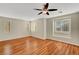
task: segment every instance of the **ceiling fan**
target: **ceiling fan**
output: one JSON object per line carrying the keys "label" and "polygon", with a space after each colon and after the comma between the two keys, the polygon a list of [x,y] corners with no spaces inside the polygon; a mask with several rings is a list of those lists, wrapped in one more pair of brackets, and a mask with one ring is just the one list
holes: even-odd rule
{"label": "ceiling fan", "polygon": [[49,12],[47,11],[57,11],[57,9],[48,9],[49,3],[46,3],[44,4],[42,9],[33,9],[36,10],[41,11],[41,12],[37,14],[39,15],[43,13],[44,14],[49,15]]}

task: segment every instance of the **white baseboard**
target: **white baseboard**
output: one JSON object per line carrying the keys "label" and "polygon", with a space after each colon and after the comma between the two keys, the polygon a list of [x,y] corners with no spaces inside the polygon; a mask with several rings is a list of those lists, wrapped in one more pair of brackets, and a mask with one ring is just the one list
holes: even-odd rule
{"label": "white baseboard", "polygon": [[2,38],[0,41],[11,40],[21,38],[31,36],[29,35],[25,36],[19,36],[7,38]]}
{"label": "white baseboard", "polygon": [[[70,44],[74,45],[79,46],[79,43],[71,41],[63,40],[64,39],[52,38],[46,38],[49,39],[62,42],[69,44]],[[69,38],[69,40],[70,40],[70,39]]]}

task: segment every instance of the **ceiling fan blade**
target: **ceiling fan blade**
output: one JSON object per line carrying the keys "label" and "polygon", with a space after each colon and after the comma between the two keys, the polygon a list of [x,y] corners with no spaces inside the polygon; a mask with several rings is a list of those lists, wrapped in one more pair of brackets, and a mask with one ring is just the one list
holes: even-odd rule
{"label": "ceiling fan blade", "polygon": [[46,14],[49,15],[48,11]]}
{"label": "ceiling fan blade", "polygon": [[42,9],[33,9],[35,10],[42,11]]}
{"label": "ceiling fan blade", "polygon": [[47,3],[44,5],[44,9],[48,9],[49,3]]}
{"label": "ceiling fan blade", "polygon": [[48,11],[57,11],[57,9],[48,9]]}

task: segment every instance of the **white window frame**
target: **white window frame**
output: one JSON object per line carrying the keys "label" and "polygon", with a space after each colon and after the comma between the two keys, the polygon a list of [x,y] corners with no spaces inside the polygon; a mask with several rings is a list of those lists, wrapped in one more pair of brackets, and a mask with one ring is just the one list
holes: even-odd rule
{"label": "white window frame", "polygon": [[[54,19],[53,22],[53,36],[58,36],[54,34],[56,34],[56,33],[60,34],[69,35],[70,37],[71,33],[71,18],[62,18],[60,19]],[[62,31],[62,27],[60,26],[61,27],[61,31],[57,31],[56,28],[56,22],[59,21],[63,21],[61,22],[67,21],[68,24],[69,22],[69,31]],[[64,37],[60,35],[57,37],[61,36],[59,37]]]}

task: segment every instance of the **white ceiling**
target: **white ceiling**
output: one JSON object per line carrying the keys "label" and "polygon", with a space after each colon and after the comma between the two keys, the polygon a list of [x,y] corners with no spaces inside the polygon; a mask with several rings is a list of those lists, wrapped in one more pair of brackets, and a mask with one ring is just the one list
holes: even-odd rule
{"label": "white ceiling", "polygon": [[[43,4],[44,3],[0,3],[0,16],[3,16],[8,17],[21,19],[26,20],[33,20],[37,18],[48,17],[52,17],[56,16],[70,13],[79,11],[79,3],[51,3],[49,4],[49,8],[57,8],[58,10],[59,11],[50,12],[49,11],[50,15],[36,15],[40,12],[32,9],[37,8],[41,8]],[[61,14],[60,11],[63,11]]]}

